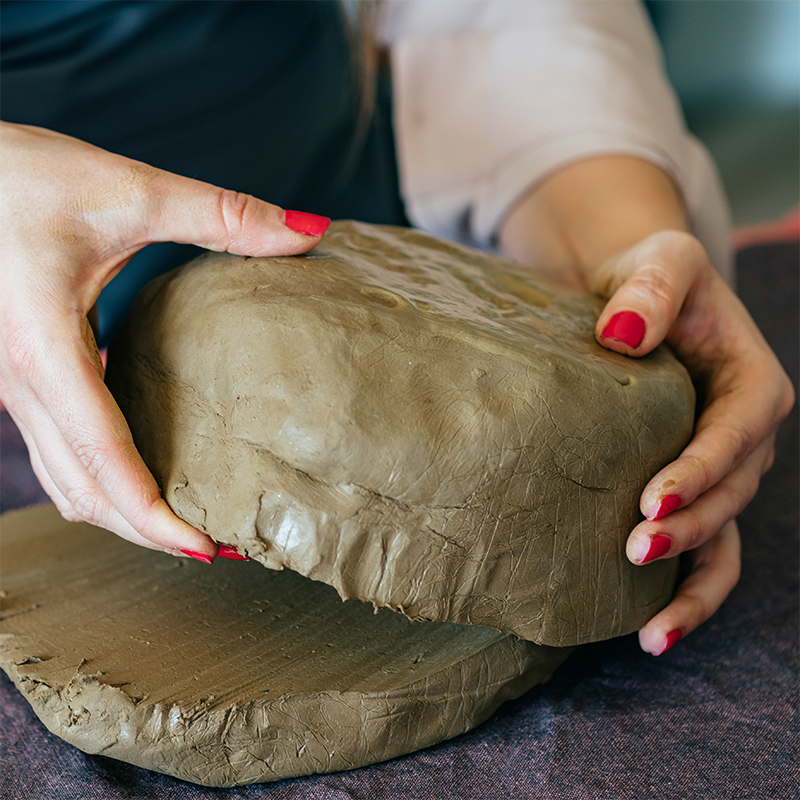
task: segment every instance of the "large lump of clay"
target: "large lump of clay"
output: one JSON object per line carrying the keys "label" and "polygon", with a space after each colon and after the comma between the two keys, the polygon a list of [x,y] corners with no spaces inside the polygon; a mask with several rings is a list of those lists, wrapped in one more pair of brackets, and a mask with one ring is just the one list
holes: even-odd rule
{"label": "large lump of clay", "polygon": [[416,623],[388,610],[375,615],[371,606],[355,601],[342,603],[331,588],[289,572],[268,572],[255,563],[217,561],[213,568],[137,547],[91,525],[66,523],[53,506],[16,511],[2,516],[3,595],[0,599],[0,663],[49,729],[84,751],[109,756],[204,785],[230,786],[363,766],[422,748],[466,731],[486,719],[505,700],[516,697],[548,677],[571,650],[541,647],[491,629],[440,623]]}
{"label": "large lump of clay", "polygon": [[261,259],[209,254],[151,283],[142,293],[110,356],[108,382],[131,426],[137,446],[177,514],[221,542],[233,544],[271,569],[286,567],[335,587],[343,598],[361,598],[419,619],[488,626],[546,645],[566,646],[620,635],[639,628],[670,599],[676,573],[674,560],[636,568],[624,557],[625,538],[640,518],[637,501],[646,482],[679,453],[692,433],[694,392],[687,373],[665,348],[637,360],[609,352],[597,344],[593,333],[602,300],[542,283],[521,266],[410,230],[341,222],[306,256]]}

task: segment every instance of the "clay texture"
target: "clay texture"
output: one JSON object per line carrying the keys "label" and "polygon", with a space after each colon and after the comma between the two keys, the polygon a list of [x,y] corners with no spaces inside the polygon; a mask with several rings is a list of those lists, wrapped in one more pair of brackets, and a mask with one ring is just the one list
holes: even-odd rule
{"label": "clay texture", "polygon": [[111,352],[107,381],[130,423],[136,444],[177,514],[223,543],[233,544],[270,569],[286,567],[335,587],[343,598],[361,598],[418,619],[487,626],[545,645],[566,646],[621,635],[637,629],[669,601],[678,568],[674,560],[636,568],[624,557],[625,538],[640,518],[637,501],[646,482],[681,451],[692,431],[694,394],[688,374],[665,348],[637,360],[609,352],[596,343],[593,329],[603,301],[541,282],[519,265],[409,230],[337,222],[315,249],[305,256],[261,259],[209,254],[146,286]]}
{"label": "clay texture", "polygon": [[500,704],[546,679],[571,651],[537,646],[491,629],[440,623],[416,623],[387,610],[374,615],[372,607],[357,601],[341,602],[333,589],[290,572],[270,572],[255,563],[219,561],[211,567],[134,546],[90,525],[64,522],[54,507],[42,506],[0,516],[2,535],[3,594],[0,618],[0,664],[50,730],[86,752],[102,754],[208,786],[231,786],[362,766],[418,749],[464,732],[487,718]]}

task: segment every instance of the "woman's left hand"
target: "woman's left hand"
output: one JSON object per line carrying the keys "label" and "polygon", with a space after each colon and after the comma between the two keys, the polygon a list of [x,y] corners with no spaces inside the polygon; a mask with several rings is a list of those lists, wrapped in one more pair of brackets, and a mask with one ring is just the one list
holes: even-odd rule
{"label": "woman's left hand", "polygon": [[677,459],[652,478],[641,496],[640,507],[646,519],[634,528],[627,542],[627,557],[637,565],[686,552],[691,560],[691,572],[680,585],[672,602],[643,627],[638,635],[642,649],[658,656],[716,612],[736,583],[740,572],[740,540],[735,518],[755,495],[760,479],[773,463],[776,429],[794,405],[792,384],[740,300],[713,269],[702,246],[692,235],[682,231],[662,231],[649,236],[626,251],[605,261],[591,276],[589,289],[610,298],[596,325],[597,338],[604,347],[637,358],[666,340],[693,377],[702,407],[692,440]]}
{"label": "woman's left hand", "polygon": [[666,340],[689,371],[697,389],[701,412],[691,441],[677,459],[655,475],[644,489],[639,505],[646,519],[629,534],[627,556],[636,565],[686,552],[692,569],[670,604],[640,629],[640,644],[645,651],[659,655],[711,616],[736,584],[740,570],[740,540],[735,518],[755,494],[760,478],[773,462],[776,430],[795,402],[793,386],[742,303],[712,266],[702,244],[690,233],[680,194],[667,173],[648,161],[626,156],[602,155],[570,163],[535,186],[511,211],[500,229],[500,243],[507,253],[554,280],[610,298],[595,329],[602,346],[633,357],[641,357]]}

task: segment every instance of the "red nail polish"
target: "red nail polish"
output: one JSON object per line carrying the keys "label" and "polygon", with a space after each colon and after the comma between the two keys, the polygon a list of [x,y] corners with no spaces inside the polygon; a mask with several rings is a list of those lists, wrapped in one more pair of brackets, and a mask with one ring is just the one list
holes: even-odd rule
{"label": "red nail polish", "polygon": [[647,553],[639,564],[645,564],[662,556],[669,551],[671,544],[671,539],[667,536],[656,534],[651,536],[651,543]]}
{"label": "red nail polish", "polygon": [[251,560],[245,555],[243,555],[238,552],[235,547],[227,545],[219,545],[218,557],[227,558],[227,559],[244,561]]}
{"label": "red nail polish", "polygon": [[316,237],[324,234],[331,222],[330,218],[304,212],[288,210],[285,213],[285,225],[292,230],[303,234]]}
{"label": "red nail polish", "polygon": [[645,322],[636,312],[625,311],[614,314],[602,332],[602,338],[611,339],[622,342],[632,348],[637,348],[645,336]]}
{"label": "red nail polish", "polygon": [[671,494],[663,497],[655,514],[652,519],[653,521],[658,520],[666,516],[681,506],[681,499],[679,495],[675,494]]}
{"label": "red nail polish", "polygon": [[675,645],[682,637],[682,631],[679,629],[674,629],[667,634],[665,638],[665,645],[662,650],[654,655],[661,655]]}
{"label": "red nail polish", "polygon": [[215,559],[211,556],[200,552],[182,549],[181,552],[190,557],[201,562],[208,564],[212,564]]}

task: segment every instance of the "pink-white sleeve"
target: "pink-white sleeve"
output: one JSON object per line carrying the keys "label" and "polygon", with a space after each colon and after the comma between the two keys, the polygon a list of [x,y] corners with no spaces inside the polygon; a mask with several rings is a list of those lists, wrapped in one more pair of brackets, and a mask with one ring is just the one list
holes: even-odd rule
{"label": "pink-white sleeve", "polygon": [[395,126],[401,186],[410,221],[435,234],[488,248],[493,247],[500,225],[519,200],[541,180],[564,165],[598,154],[624,154],[644,158],[669,172],[682,194],[692,227],[721,273],[731,275],[731,253],[727,207],[715,166],[705,148],[687,132],[679,105],[665,74],[660,48],[643,7],[635,0],[390,0],[383,30],[384,41],[390,47],[393,74]]}

